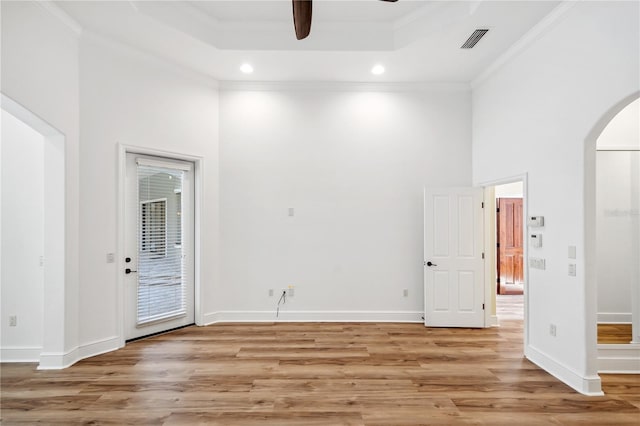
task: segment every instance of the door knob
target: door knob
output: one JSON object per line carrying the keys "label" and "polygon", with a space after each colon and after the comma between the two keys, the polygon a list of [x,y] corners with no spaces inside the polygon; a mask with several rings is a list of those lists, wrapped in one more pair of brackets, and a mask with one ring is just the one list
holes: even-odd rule
{"label": "door knob", "polygon": [[126,268],[125,271],[126,274],[129,274],[133,272],[137,273],[137,271],[133,270],[129,269],[131,268]]}
{"label": "door knob", "polygon": [[425,264],[430,267],[433,266],[437,266],[437,264],[435,264],[430,261],[429,261]]}

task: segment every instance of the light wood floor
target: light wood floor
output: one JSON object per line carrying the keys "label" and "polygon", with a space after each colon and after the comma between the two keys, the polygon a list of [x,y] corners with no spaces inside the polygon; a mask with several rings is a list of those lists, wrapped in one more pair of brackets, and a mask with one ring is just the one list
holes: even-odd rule
{"label": "light wood floor", "polygon": [[627,344],[631,342],[632,338],[632,324],[598,324],[597,328],[598,332],[598,344]]}
{"label": "light wood floor", "polygon": [[2,364],[1,424],[64,424],[265,425],[354,425],[475,424],[500,425],[638,425],[640,420],[640,381],[638,376],[603,376],[605,397],[583,397],[522,357],[522,321],[502,321],[501,328],[481,329],[428,329],[419,324],[326,324],[310,323],[238,324],[192,327],[129,344],[124,349],[88,359],[62,371],[38,371],[30,364]]}
{"label": "light wood floor", "polygon": [[524,316],[524,295],[496,295],[496,314],[500,321],[505,320],[523,320]]}

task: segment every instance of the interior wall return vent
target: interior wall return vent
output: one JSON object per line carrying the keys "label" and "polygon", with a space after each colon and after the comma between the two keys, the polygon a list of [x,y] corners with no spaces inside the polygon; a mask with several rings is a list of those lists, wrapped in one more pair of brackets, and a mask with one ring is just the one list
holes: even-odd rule
{"label": "interior wall return vent", "polygon": [[474,47],[479,41],[489,30],[487,29],[476,29],[460,48],[465,49],[470,49]]}

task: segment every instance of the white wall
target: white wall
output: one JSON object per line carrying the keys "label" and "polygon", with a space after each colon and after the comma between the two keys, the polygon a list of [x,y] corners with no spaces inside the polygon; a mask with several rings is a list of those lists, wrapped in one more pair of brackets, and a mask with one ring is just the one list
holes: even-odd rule
{"label": "white wall", "polygon": [[[221,92],[221,195],[222,287],[219,295],[221,311],[212,320],[245,319],[275,320],[276,306],[281,289],[294,285],[296,294],[281,309],[280,319],[349,320],[420,320],[423,310],[423,216],[423,186],[468,186],[470,182],[470,99],[467,89],[418,92],[400,92],[328,88],[291,89],[279,86],[257,90],[228,89]],[[275,289],[274,297],[268,297],[268,289]],[[294,208],[294,216],[288,216],[288,208]],[[409,297],[403,297],[403,289],[408,289]]]}
{"label": "white wall", "polygon": [[638,273],[640,254],[638,250],[640,237],[639,231],[640,209],[640,151],[598,151],[597,156],[597,248],[598,316],[598,322],[632,322],[632,288],[640,286]]}
{"label": "white wall", "polygon": [[78,273],[79,210],[78,175],[79,118],[78,73],[78,34],[38,4],[33,2],[1,2],[2,22],[2,48],[1,91],[64,134],[65,178],[65,245],[64,268],[64,292],[55,292],[47,301],[54,314],[45,320],[43,351],[54,359],[53,363],[59,365],[69,361],[64,357],[78,347],[78,296],[79,292]]}
{"label": "white wall", "polygon": [[[528,301],[529,345],[526,349],[527,356],[580,391],[587,393],[598,393],[601,385],[597,376],[595,341],[596,305],[595,284],[584,278],[590,265],[585,265],[585,193],[585,141],[601,118],[618,103],[638,90],[640,39],[638,2],[577,2],[554,24],[486,79],[476,84],[473,93],[473,181],[480,183],[528,173],[528,215],[545,215],[544,247],[537,252],[546,259],[546,271],[529,269]],[[568,245],[577,245],[577,277],[568,277]],[[557,337],[550,336],[549,329],[552,323],[557,326]],[[592,148],[595,157],[595,142]]]}
{"label": "white wall", "polygon": [[130,254],[117,252],[118,180],[118,144],[122,144],[174,153],[201,157],[203,162],[201,239],[202,243],[202,296],[204,313],[213,311],[217,293],[218,257],[218,93],[214,83],[199,76],[190,74],[139,52],[103,40],[91,35],[83,35],[80,48],[81,138],[81,185],[82,203],[80,213],[81,244],[80,271],[82,286],[80,290],[81,310],[80,338],[82,343],[105,349],[112,348],[120,331],[118,326],[121,314],[117,307],[123,302],[118,299],[118,281],[124,272],[117,269],[118,263],[107,263],[106,254],[115,252],[120,261]]}
{"label": "white wall", "polygon": [[[1,202],[2,208],[2,252],[1,301],[1,329],[0,356],[2,361],[35,361],[39,360],[43,342],[44,281],[41,260],[44,254],[44,137],[10,114],[2,110],[1,140],[2,176]],[[9,316],[17,316],[17,324],[14,328],[9,326]]]}

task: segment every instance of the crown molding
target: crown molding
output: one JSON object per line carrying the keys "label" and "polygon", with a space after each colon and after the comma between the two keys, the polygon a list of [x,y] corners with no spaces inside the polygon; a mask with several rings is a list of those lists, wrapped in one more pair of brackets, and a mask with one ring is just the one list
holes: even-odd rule
{"label": "crown molding", "polygon": [[78,37],[82,34],[83,30],[82,26],[73,18],[68,14],[61,8],[51,0],[37,0],[37,4],[39,5],[62,23],[74,33]]}
{"label": "crown molding", "polygon": [[474,79],[470,82],[473,90],[481,85],[500,69],[529,47],[533,43],[539,39],[544,35],[571,9],[581,0],[564,0],[537,24],[526,33]]}
{"label": "crown molding", "polygon": [[374,82],[338,82],[316,81],[234,81],[224,80],[219,82],[219,89],[222,91],[310,91],[314,92],[341,91],[345,92],[349,91],[358,92],[467,92],[471,90],[469,83],[456,83],[410,82],[390,82],[386,83]]}

